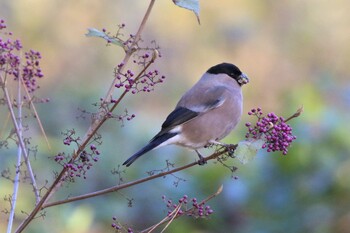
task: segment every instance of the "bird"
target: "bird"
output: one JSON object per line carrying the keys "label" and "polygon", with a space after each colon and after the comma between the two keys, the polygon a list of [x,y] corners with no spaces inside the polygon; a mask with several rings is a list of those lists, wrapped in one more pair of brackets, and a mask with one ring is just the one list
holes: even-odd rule
{"label": "bird", "polygon": [[193,149],[197,154],[199,158],[198,164],[202,165],[206,162],[198,150],[211,144],[224,146],[227,145],[219,141],[227,136],[235,127],[239,123],[243,109],[243,105],[242,86],[250,82],[247,75],[240,70],[236,65],[224,62],[211,67],[202,76],[197,83],[184,94],[178,102],[175,108],[167,117],[161,127],[161,130],[142,148],[125,161],[123,164],[128,167],[137,159],[141,156],[150,151],[157,148],[172,144]]}

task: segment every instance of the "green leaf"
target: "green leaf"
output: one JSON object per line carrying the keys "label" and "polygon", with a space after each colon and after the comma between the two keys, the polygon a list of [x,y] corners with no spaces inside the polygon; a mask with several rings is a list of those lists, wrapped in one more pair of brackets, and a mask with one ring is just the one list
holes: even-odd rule
{"label": "green leaf", "polygon": [[88,33],[84,34],[88,37],[99,37],[104,39],[109,43],[114,44],[121,47],[125,50],[125,47],[123,41],[119,39],[108,36],[106,33],[94,28],[88,28]]}
{"label": "green leaf", "polygon": [[190,10],[194,12],[197,18],[199,24],[200,24],[199,11],[200,11],[199,6],[199,0],[173,0],[174,4],[175,4],[180,7]]}
{"label": "green leaf", "polygon": [[248,140],[242,141],[238,143],[238,147],[235,149],[234,156],[243,164],[245,164],[251,161],[256,155],[259,149],[261,149],[263,144],[265,143],[265,141],[261,139],[255,139],[253,140]]}

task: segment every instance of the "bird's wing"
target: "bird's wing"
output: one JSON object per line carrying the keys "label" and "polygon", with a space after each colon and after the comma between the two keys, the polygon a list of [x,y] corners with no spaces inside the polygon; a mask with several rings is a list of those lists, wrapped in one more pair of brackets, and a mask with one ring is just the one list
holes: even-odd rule
{"label": "bird's wing", "polygon": [[203,92],[197,92],[197,95],[194,95],[189,92],[182,97],[174,111],[169,114],[165,121],[162,125],[162,129],[160,134],[167,132],[175,127],[193,119],[198,116],[212,109],[216,108],[220,106],[224,103],[225,99],[225,94],[228,90],[224,87],[216,87],[208,89]]}
{"label": "bird's wing", "polygon": [[163,124],[162,125],[162,131],[169,128],[172,128],[179,125],[184,123],[194,118],[200,114],[187,108],[183,107],[178,107],[170,113]]}
{"label": "bird's wing", "polygon": [[208,88],[204,87],[200,87],[193,89],[192,89],[185,94],[180,100],[177,106],[177,107],[181,106],[189,109],[196,112],[203,113],[216,108],[220,106],[225,102],[226,98],[229,93],[229,89],[227,87],[223,86],[217,86]]}

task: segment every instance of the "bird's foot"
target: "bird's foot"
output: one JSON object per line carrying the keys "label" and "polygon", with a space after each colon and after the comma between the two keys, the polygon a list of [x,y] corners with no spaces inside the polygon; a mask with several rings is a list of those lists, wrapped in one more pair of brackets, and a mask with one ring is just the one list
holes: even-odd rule
{"label": "bird's foot", "polygon": [[206,164],[207,162],[203,156],[202,156],[198,150],[195,150],[199,158],[198,162],[199,163],[197,164],[201,166]]}
{"label": "bird's foot", "polygon": [[201,160],[200,158],[197,163],[198,163],[198,165],[202,166],[208,163],[207,162],[202,156]]}
{"label": "bird's foot", "polygon": [[227,151],[230,157],[232,157],[235,150],[237,146],[236,144],[228,144],[216,141],[211,141],[209,142],[215,145],[221,146],[225,148],[226,148]]}

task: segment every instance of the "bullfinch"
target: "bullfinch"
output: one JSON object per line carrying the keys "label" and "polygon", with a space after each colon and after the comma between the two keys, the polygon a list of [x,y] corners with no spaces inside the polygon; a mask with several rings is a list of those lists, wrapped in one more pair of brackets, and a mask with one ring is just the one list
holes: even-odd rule
{"label": "bullfinch", "polygon": [[194,149],[200,158],[199,164],[204,161],[198,150],[199,149],[211,144],[218,145],[226,145],[218,141],[226,136],[233,130],[240,120],[242,114],[243,102],[242,91],[241,87],[249,82],[248,77],[235,65],[228,63],[222,63],[212,67],[206,71],[197,83],[183,95],[172,112],[168,116],[162,125],[160,132],[153,137],[146,146],[145,146],[126,160],[123,164],[128,167],[138,158],[153,149],[172,144]]}

